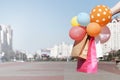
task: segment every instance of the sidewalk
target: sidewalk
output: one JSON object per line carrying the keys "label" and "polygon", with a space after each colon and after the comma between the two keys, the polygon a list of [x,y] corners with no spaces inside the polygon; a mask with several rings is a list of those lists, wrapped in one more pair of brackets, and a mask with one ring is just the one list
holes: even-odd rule
{"label": "sidewalk", "polygon": [[120,80],[120,70],[117,69],[115,65],[115,63],[111,62],[99,62],[98,67],[98,72],[95,74],[89,74],[78,72],[77,73],[76,68],[77,62],[26,62],[20,63],[22,62],[18,62],[16,63],[0,63],[0,80]]}
{"label": "sidewalk", "polygon": [[120,80],[120,70],[116,69],[115,64],[115,63],[111,62],[113,63],[110,62],[106,62],[108,63],[104,62],[99,62],[98,67],[98,72],[95,74],[89,74],[78,72],[76,72],[75,68],[76,70],[76,63],[74,62],[72,63],[68,63],[70,64],[66,63],[65,70],[64,80]]}
{"label": "sidewalk", "polygon": [[64,80],[64,74],[63,76],[64,70],[63,66],[64,64],[65,63],[53,62],[24,62],[20,63],[22,62],[19,62],[15,63],[0,63],[0,80]]}

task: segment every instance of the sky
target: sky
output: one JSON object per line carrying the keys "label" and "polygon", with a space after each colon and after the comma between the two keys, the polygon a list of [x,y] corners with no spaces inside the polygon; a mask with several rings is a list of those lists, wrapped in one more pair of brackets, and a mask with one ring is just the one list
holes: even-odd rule
{"label": "sky", "polygon": [[107,7],[112,8],[116,3],[120,1],[120,0],[0,0],[0,24],[11,25],[11,27],[13,30],[13,49],[16,50],[25,50],[29,52],[34,52],[41,49],[53,47],[56,44],[60,44],[61,42],[65,42],[68,44],[73,44],[74,40],[72,40],[69,36],[69,30],[71,29],[71,25],[70,20],[71,22],[72,17],[76,16],[81,12],[91,13],[89,12],[96,6],[101,4],[104,5],[109,6]]}

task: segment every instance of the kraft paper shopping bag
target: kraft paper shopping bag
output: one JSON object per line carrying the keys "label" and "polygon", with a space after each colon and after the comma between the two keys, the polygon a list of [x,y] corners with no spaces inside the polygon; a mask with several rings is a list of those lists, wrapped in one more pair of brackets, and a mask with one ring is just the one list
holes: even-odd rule
{"label": "kraft paper shopping bag", "polygon": [[84,46],[83,45],[83,49],[82,49],[80,54],[79,57],[85,59],[87,58],[88,48],[89,43],[89,39],[87,37],[87,39]]}
{"label": "kraft paper shopping bag", "polygon": [[[73,47],[72,51],[71,56],[75,58],[82,57],[84,55],[81,55],[82,51],[86,50],[87,46],[87,45],[84,45],[88,42],[87,41],[88,36],[87,33],[82,41],[75,41]],[[85,56],[85,54],[83,58],[87,58]],[[86,46],[86,48],[84,47]],[[85,49],[84,50],[84,48],[85,48]],[[84,52],[83,51],[83,53],[84,53]]]}

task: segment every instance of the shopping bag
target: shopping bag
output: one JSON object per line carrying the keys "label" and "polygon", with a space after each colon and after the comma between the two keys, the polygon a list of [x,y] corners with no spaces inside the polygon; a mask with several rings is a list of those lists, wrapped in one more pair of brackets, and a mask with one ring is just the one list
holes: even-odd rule
{"label": "shopping bag", "polygon": [[88,48],[89,43],[89,39],[87,37],[87,39],[84,46],[83,45],[83,49],[82,49],[80,54],[79,55],[80,58],[86,59],[87,58]]}
{"label": "shopping bag", "polygon": [[98,35],[95,39],[95,43],[96,49],[97,58],[102,57],[103,57],[102,46],[101,47],[100,37]]}
{"label": "shopping bag", "polygon": [[95,39],[94,38],[90,38],[88,50],[87,57],[87,59],[78,58],[77,67],[77,71],[79,72],[92,73],[96,73],[97,71],[97,63],[96,52],[95,43]]}
{"label": "shopping bag", "polygon": [[[82,51],[86,50],[87,46],[86,44],[87,42],[88,35],[86,34],[82,41],[75,41],[73,47],[72,51],[71,56],[75,58],[82,57],[82,55],[84,59],[85,57],[86,59],[85,53],[83,56],[83,54],[84,52]],[[86,45],[86,49],[85,47]],[[85,48],[85,49],[84,50],[84,48]],[[86,52],[86,54],[87,54],[87,53]]]}

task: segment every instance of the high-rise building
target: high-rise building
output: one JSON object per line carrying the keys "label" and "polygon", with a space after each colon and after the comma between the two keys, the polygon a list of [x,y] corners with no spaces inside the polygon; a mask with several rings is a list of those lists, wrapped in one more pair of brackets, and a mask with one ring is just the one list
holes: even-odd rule
{"label": "high-rise building", "polygon": [[13,37],[12,39],[13,35],[13,29],[12,31],[11,26],[7,25],[2,25],[1,23],[0,28],[0,54],[7,54],[13,51],[12,45],[12,41]]}
{"label": "high-rise building", "polygon": [[109,27],[111,34],[110,39],[102,45],[103,51],[103,53],[107,53],[113,50],[117,50],[120,49],[120,17],[116,17],[116,18],[112,20],[112,22],[107,25]]}

